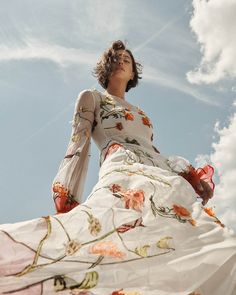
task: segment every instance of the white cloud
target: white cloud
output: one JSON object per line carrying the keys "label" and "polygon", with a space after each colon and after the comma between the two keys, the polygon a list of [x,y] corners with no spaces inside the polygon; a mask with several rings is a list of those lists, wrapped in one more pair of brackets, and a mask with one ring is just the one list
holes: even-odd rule
{"label": "white cloud", "polygon": [[193,0],[194,12],[190,24],[191,28],[196,35],[198,41],[201,45],[202,60],[198,68],[187,73],[187,78],[189,82],[198,84],[203,83],[215,83],[221,79],[229,77],[234,78],[236,77],[236,31],[236,17],[235,19],[236,4],[236,0]]}
{"label": "white cloud", "polygon": [[236,158],[235,153],[236,131],[236,113],[234,113],[229,122],[228,126],[224,127],[221,130],[217,121],[216,125],[215,130],[218,136],[218,141],[213,143],[212,146],[214,150],[210,156],[204,155],[206,156],[199,155],[196,160],[199,164],[199,160],[207,160],[209,159],[215,169],[220,181],[216,184],[214,197],[208,204],[207,206],[215,206],[215,210],[220,220],[228,226],[234,229],[236,233],[236,184],[235,186],[236,178]]}
{"label": "white cloud", "polygon": [[47,43],[37,40],[32,39],[28,39],[24,41],[24,45],[18,45],[10,47],[4,45],[0,45],[0,61],[20,60],[41,59],[46,59],[50,60],[54,62],[60,66],[63,67],[67,66],[71,64],[77,64],[94,65],[97,59],[97,55],[81,49],[72,48],[68,48],[54,44]]}

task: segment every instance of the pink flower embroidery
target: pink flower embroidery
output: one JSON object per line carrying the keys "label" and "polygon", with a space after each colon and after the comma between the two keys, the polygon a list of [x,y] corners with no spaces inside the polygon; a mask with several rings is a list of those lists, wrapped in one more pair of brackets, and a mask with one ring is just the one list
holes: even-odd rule
{"label": "pink flower embroidery", "polygon": [[105,256],[109,256],[117,258],[123,258],[126,254],[118,250],[117,246],[115,245],[113,241],[101,241],[97,243],[90,247],[90,253],[95,254],[97,254]]}
{"label": "pink flower embroidery", "polygon": [[123,195],[125,203],[125,207],[128,209],[130,208],[140,212],[143,205],[144,199],[144,192],[145,191],[141,190],[130,189],[125,192],[124,193]]}

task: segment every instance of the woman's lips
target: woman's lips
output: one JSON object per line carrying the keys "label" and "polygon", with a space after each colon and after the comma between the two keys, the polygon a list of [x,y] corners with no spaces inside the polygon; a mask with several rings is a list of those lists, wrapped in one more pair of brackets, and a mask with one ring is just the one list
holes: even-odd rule
{"label": "woman's lips", "polygon": [[120,71],[126,71],[122,68],[117,68],[116,71],[122,70]]}

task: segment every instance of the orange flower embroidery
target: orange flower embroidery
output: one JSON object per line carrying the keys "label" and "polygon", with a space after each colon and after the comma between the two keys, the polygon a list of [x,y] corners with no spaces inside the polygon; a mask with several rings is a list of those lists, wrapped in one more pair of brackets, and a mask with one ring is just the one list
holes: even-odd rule
{"label": "orange flower embroidery", "polygon": [[53,191],[55,194],[56,192],[58,196],[64,198],[62,197],[67,197],[69,192],[68,189],[67,189],[59,182],[55,182],[53,185]]}
{"label": "orange flower embroidery", "polygon": [[174,211],[176,215],[181,216],[188,217],[190,216],[190,212],[185,208],[181,206],[173,205],[173,211]]}
{"label": "orange flower embroidery", "polygon": [[151,125],[151,123],[148,117],[142,117],[143,124],[148,126],[149,128]]}
{"label": "orange flower embroidery", "polygon": [[207,207],[209,208],[204,208],[204,210],[209,216],[214,217],[215,217],[215,213],[212,208],[213,207]]}
{"label": "orange flower embroidery", "polygon": [[105,256],[109,256],[117,258],[123,258],[126,254],[118,250],[117,246],[115,245],[113,241],[101,241],[90,247],[90,253],[95,254],[97,254]]}
{"label": "orange flower embroidery", "polygon": [[134,115],[132,113],[126,112],[125,113],[125,118],[126,120],[130,120],[133,121],[134,119]]}
{"label": "orange flower embroidery", "polygon": [[196,221],[193,219],[189,219],[188,221],[192,226],[196,226]]}
{"label": "orange flower embroidery", "polygon": [[206,213],[210,216],[215,218],[214,222],[218,224],[222,227],[224,228],[226,226],[222,223],[221,222],[216,216],[215,213],[212,208],[213,207],[209,207],[207,208],[203,208]]}
{"label": "orange flower embroidery", "polygon": [[125,206],[127,209],[131,208],[137,211],[141,211],[142,205],[143,207],[144,197],[144,191],[142,190],[138,190],[130,189],[126,191],[123,196],[124,196]]}
{"label": "orange flower embroidery", "polygon": [[120,122],[116,124],[116,128],[119,130],[122,130],[123,128],[123,126],[121,122]]}
{"label": "orange flower embroidery", "polygon": [[64,213],[68,212],[79,204],[76,200],[75,202],[73,195],[71,195],[69,190],[63,186],[60,182],[56,182],[53,184],[52,191],[53,189],[54,196],[53,196],[57,212],[60,213]]}

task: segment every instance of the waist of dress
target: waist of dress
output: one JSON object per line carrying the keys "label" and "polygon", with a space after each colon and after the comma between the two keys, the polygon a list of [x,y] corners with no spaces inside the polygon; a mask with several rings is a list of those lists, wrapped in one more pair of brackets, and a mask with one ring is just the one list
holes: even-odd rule
{"label": "waist of dress", "polygon": [[141,145],[133,143],[129,143],[112,139],[107,143],[101,151],[100,156],[100,166],[102,165],[105,160],[119,148],[123,149],[125,158],[129,161],[135,163],[135,162],[152,166],[160,167],[169,170],[169,166],[166,164],[166,160],[167,160],[165,156],[161,155],[155,147],[155,146],[148,144],[143,144]]}

